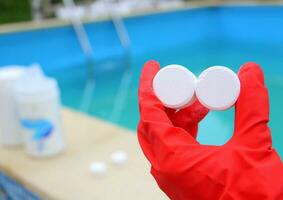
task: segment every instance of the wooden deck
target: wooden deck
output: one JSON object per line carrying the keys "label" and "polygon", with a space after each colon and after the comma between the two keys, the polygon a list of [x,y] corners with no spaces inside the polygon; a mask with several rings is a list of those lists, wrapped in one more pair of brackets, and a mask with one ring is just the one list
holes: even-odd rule
{"label": "wooden deck", "polygon": [[[0,170],[21,183],[33,192],[45,199],[62,199],[70,200],[74,199],[79,200],[89,199],[102,200],[130,200],[143,200],[147,199],[158,200],[168,199],[160,190],[149,172],[149,165],[141,151],[135,134],[127,130],[94,118],[64,108],[62,112],[65,129],[66,150],[59,156],[42,159],[28,157],[24,152],[22,148],[0,148]],[[98,178],[92,175],[89,170],[90,164],[96,160],[106,161],[108,165],[108,174],[104,177]],[[112,165],[110,159],[110,154],[117,150],[124,150],[129,154],[129,158],[128,162],[125,166],[119,167]]]}

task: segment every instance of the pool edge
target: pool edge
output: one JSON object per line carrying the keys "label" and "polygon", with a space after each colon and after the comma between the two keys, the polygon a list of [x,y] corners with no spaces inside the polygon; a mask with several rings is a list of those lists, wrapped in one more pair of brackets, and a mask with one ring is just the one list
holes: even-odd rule
{"label": "pool edge", "polygon": [[[188,2],[182,5],[171,8],[146,9],[138,11],[135,13],[128,14],[126,15],[122,15],[123,18],[130,18],[148,15],[160,14],[162,13],[179,11],[193,9],[198,9],[219,6],[248,6],[246,7],[253,6],[283,6],[283,2],[277,1],[275,0],[271,2],[248,1],[246,2],[222,2],[221,0],[218,2]],[[3,34],[17,32],[27,31],[52,28],[68,26],[72,24],[68,20],[54,19],[46,19],[40,22],[29,21],[12,23],[4,24],[0,25],[0,35]],[[106,15],[96,18],[86,18],[82,19],[83,23],[101,22],[111,19]]]}

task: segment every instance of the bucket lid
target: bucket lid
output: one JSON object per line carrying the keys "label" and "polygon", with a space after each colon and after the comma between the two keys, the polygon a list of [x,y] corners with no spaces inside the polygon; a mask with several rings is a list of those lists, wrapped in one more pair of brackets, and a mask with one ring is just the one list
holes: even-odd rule
{"label": "bucket lid", "polygon": [[57,82],[55,79],[44,76],[43,72],[39,66],[33,66],[29,68],[27,68],[25,72],[17,82],[16,85],[16,95],[18,99],[23,100],[36,100],[43,99],[54,96],[54,95],[58,95],[58,87]]}
{"label": "bucket lid", "polygon": [[0,68],[0,81],[14,81],[18,79],[24,72],[25,68],[21,66],[13,65],[9,66],[7,66]]}

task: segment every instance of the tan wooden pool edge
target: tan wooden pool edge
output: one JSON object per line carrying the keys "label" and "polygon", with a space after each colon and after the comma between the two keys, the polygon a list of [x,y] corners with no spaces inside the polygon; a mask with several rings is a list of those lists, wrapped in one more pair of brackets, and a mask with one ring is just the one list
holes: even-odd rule
{"label": "tan wooden pool edge", "polygon": [[5,166],[0,163],[0,171],[2,172],[9,177],[13,178],[16,182],[23,186],[28,190],[37,195],[41,198],[44,199],[56,200],[57,199],[50,194],[48,194],[42,191],[35,186],[34,186],[30,183],[29,182],[24,180],[24,179],[17,175],[17,173],[16,173],[11,170],[6,166]]}
{"label": "tan wooden pool edge", "polygon": [[[128,130],[89,116],[64,108],[63,111],[63,120],[65,128],[66,148],[65,152],[57,156],[44,159],[36,159],[28,157],[21,148],[8,148],[0,147],[0,170],[7,174],[44,199],[54,199],[59,200],[68,199],[91,199],[102,200],[121,199],[125,200],[130,199],[151,199],[162,200],[167,199],[157,186],[149,171],[150,167],[148,162],[143,155],[138,144],[137,139],[135,134]],[[101,160],[108,163],[108,173],[106,177],[100,178],[92,176],[88,168],[90,163],[95,160]],[[114,151],[121,149],[125,150],[129,155],[128,163],[122,167],[115,166],[110,162],[109,155]]]}
{"label": "tan wooden pool edge", "polygon": [[[54,200],[52,199],[56,200],[58,198],[53,197],[52,194],[49,194],[41,190],[31,183],[26,180],[20,176],[15,172],[13,170],[9,169],[9,166],[7,166],[3,165],[0,161],[0,171],[4,173],[6,175],[12,178],[22,185],[27,189],[35,194],[39,196],[43,199]],[[3,147],[8,149],[6,151],[15,150],[23,151],[22,147]],[[124,129],[123,127],[120,127],[114,124],[109,124],[109,126],[117,127],[119,129]],[[108,124],[107,122],[99,119],[95,119],[96,122],[97,120],[100,124],[101,122],[107,124]],[[73,112],[72,110],[68,108],[64,108],[64,112]],[[75,115],[76,115],[80,116],[85,114],[80,113],[75,111]],[[132,132],[129,130],[125,129],[124,132]],[[89,118],[93,118],[94,120],[94,116]],[[48,159],[47,157],[46,159]]]}
{"label": "tan wooden pool edge", "polygon": [[[283,2],[277,0],[271,1],[267,1],[263,0],[259,1],[245,1],[237,2],[231,1],[225,2],[222,0],[218,0],[212,1],[209,0],[201,2],[188,2],[181,6],[177,6],[173,8],[147,9],[138,11],[134,13],[127,15],[122,16],[126,18],[145,15],[150,14],[156,14],[166,12],[174,11],[178,10],[193,9],[205,7],[210,7],[223,5],[226,6],[233,6],[237,5],[248,6],[258,5],[256,6],[265,5],[283,5]],[[26,22],[22,22],[7,24],[0,25],[0,34],[8,33],[13,32],[33,30],[40,29],[56,27],[66,26],[70,25],[70,22],[66,20],[54,19],[46,19],[40,22],[31,22],[33,21]],[[104,21],[110,18],[107,16],[102,16],[98,18],[87,18],[83,19],[84,24],[85,23]]]}

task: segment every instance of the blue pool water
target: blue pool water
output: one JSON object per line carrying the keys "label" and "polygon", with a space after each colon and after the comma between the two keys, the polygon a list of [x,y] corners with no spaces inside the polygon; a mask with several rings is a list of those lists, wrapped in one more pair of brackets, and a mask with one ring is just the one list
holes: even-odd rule
{"label": "blue pool water", "polygon": [[[131,70],[127,68],[124,58],[124,54],[112,24],[108,21],[85,24],[87,32],[94,50],[93,60],[94,58],[95,88],[92,94],[91,103],[85,112],[89,114],[131,129],[135,131],[139,117],[137,102],[137,91],[140,72],[143,65],[147,60],[152,59],[159,61],[162,66],[169,64],[176,63],[184,65],[197,74],[209,66],[214,65],[225,65],[237,71],[242,64],[249,61],[258,62],[263,68],[270,96],[271,112],[270,126],[272,130],[273,141],[276,148],[283,158],[283,138],[281,134],[283,94],[283,7],[266,6],[250,7],[227,7],[211,7],[178,11],[128,18],[125,21],[132,43]],[[39,62],[47,74],[56,78],[59,82],[62,95],[62,103],[66,106],[79,110],[82,106],[83,92],[87,83],[87,64],[71,26],[52,28],[5,34],[0,35],[0,65],[17,64],[30,64],[34,62]],[[198,139],[201,143],[212,144],[223,144],[229,139],[233,131],[234,110],[220,112],[211,112],[201,124]],[[113,111],[123,76],[126,81],[130,81],[130,85],[125,87],[121,96],[125,96],[125,100],[120,103],[116,115]],[[130,79],[123,75],[128,72]]]}

